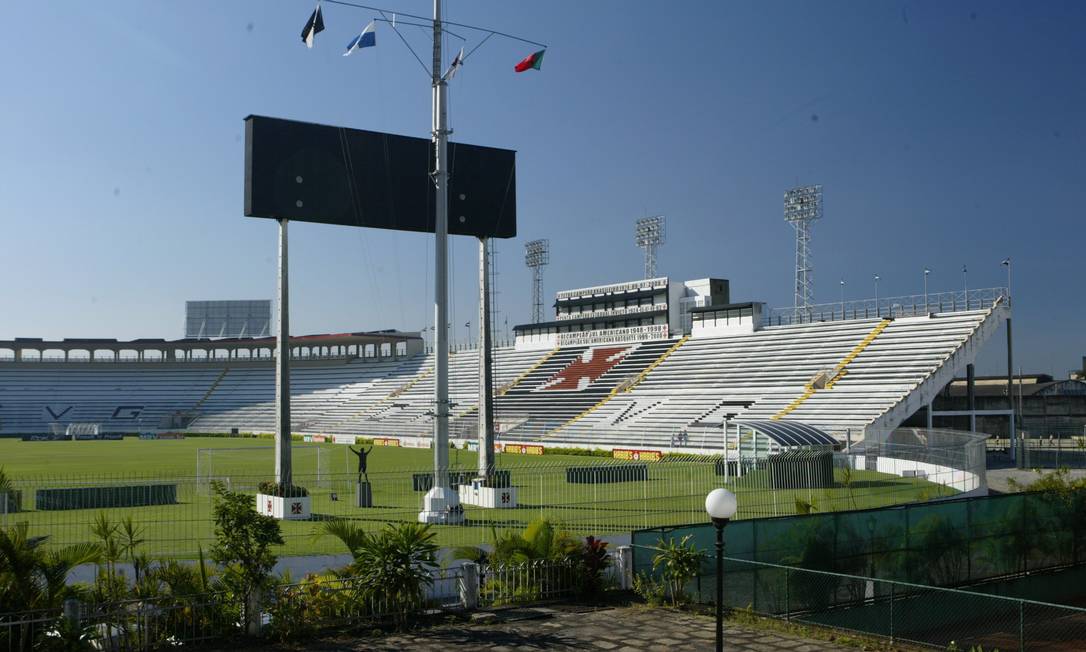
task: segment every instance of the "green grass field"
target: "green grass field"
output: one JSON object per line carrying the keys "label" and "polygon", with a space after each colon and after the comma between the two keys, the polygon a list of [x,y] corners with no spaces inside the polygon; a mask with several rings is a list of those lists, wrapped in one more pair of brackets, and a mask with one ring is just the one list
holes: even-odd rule
{"label": "green grass field", "polygon": [[[193,438],[175,441],[127,438],[122,441],[36,442],[0,438],[0,465],[22,495],[22,512],[0,516],[2,526],[26,520],[34,533],[51,535],[50,543],[61,544],[88,540],[94,517],[103,512],[116,519],[130,516],[142,525],[148,553],[195,556],[199,545],[206,549],[213,536],[210,491],[196,476],[197,448],[247,448],[253,451],[219,452],[211,457],[211,475],[227,480],[232,490],[255,493],[259,481],[271,479],[274,463],[269,439]],[[770,490],[764,472],[724,483],[711,460],[669,458],[648,464],[648,480],[605,484],[571,484],[566,481],[567,467],[631,463],[588,456],[498,454],[497,468],[509,470],[518,492],[518,508],[502,510],[466,507],[466,525],[438,527],[440,544],[449,545],[474,544],[490,540],[492,528],[518,527],[539,516],[555,519],[571,531],[584,534],[620,533],[639,528],[702,522],[704,495],[713,488],[726,485],[739,495],[739,518],[793,515],[797,499],[813,504],[816,511],[836,511],[911,502],[954,493],[928,481],[869,472],[852,472],[851,487],[845,487],[841,469],[836,471],[836,487],[815,489]],[[424,493],[412,490],[411,475],[432,470],[432,450],[375,447],[368,463],[375,508],[353,508],[355,458],[340,444],[303,444],[307,447],[319,446],[324,457],[323,473],[318,477],[315,450],[303,447],[295,455],[295,483],[310,490],[314,519],[349,518],[375,530],[389,522],[415,521]],[[144,484],[155,482],[177,483],[178,504],[146,507],[34,511],[34,491],[43,488]],[[314,535],[315,522],[282,522],[286,543],[282,555],[344,552],[335,540]],[[450,452],[451,469],[474,469],[477,456],[471,451],[455,450]]]}

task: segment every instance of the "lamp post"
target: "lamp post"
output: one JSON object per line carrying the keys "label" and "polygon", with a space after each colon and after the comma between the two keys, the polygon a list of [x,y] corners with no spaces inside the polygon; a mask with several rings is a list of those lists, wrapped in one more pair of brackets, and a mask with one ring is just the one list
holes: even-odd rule
{"label": "lamp post", "polygon": [[965,310],[969,310],[969,296],[967,274],[967,265],[963,264],[962,269],[963,282],[963,286],[965,306]]}
{"label": "lamp post", "polygon": [[931,271],[930,269],[926,268],[924,270],[924,312],[927,313],[929,312],[928,307],[928,277]]}
{"label": "lamp post", "polygon": [[1011,298],[1011,258],[1007,256],[1001,263],[1002,266],[1006,267],[1007,271],[1007,300],[1009,305]]}
{"label": "lamp post", "polygon": [[845,306],[844,297],[845,287],[846,283],[844,279],[840,279],[840,298],[841,310],[842,314],[841,319],[844,320],[845,318]]}
{"label": "lamp post", "polygon": [[716,644],[715,649],[719,652],[723,651],[723,576],[724,546],[723,531],[729,520],[735,516],[737,509],[737,500],[735,494],[723,488],[716,488],[708,494],[705,501],[705,508],[716,530]]}
{"label": "lamp post", "polygon": [[880,277],[878,274],[874,274],[874,280],[875,298],[876,316],[881,318],[881,312],[879,306],[879,283]]}

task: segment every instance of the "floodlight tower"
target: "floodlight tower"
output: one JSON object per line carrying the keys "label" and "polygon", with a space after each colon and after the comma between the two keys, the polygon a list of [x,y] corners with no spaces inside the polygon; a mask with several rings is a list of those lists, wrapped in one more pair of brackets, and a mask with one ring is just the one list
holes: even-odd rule
{"label": "floodlight tower", "polygon": [[665,218],[662,214],[661,215],[638,219],[635,226],[635,235],[637,246],[644,251],[645,263],[645,279],[656,277],[656,250],[658,246],[664,244],[666,239]]}
{"label": "floodlight tower", "polygon": [[545,239],[532,240],[525,244],[525,263],[532,271],[532,323],[539,323],[543,321],[542,268],[549,263],[549,240]]}
{"label": "floodlight tower", "polygon": [[795,227],[796,235],[794,313],[797,318],[802,314],[808,313],[813,303],[813,264],[810,252],[811,229],[812,223],[822,217],[822,185],[814,185],[794,188],[784,194],[784,219]]}

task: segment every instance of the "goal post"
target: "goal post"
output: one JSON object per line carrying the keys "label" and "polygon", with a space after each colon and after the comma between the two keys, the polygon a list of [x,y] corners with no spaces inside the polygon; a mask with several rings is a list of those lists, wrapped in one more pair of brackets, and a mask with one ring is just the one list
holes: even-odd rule
{"label": "goal post", "polygon": [[[198,487],[205,493],[211,482],[217,480],[232,484],[232,477],[246,477],[250,478],[270,475],[274,469],[274,446],[250,446],[252,447],[206,448],[198,448],[196,452],[196,474]],[[302,483],[315,487],[323,487],[330,482],[329,456],[331,452],[318,445],[294,445],[292,449],[296,477],[305,478]]]}
{"label": "goal post", "polygon": [[73,440],[83,437],[96,437],[100,435],[100,424],[96,423],[69,423],[65,429],[65,436]]}

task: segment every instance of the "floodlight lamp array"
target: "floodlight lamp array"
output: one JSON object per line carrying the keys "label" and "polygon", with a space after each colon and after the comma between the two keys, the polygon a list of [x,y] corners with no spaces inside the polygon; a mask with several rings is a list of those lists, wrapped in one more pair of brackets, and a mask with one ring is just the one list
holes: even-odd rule
{"label": "floodlight lamp array", "polygon": [[539,239],[525,243],[525,262],[528,267],[533,268],[537,268],[549,264],[549,240],[545,239]]}
{"label": "floodlight lamp array", "polygon": [[664,244],[666,233],[664,216],[660,215],[658,216],[648,217],[637,220],[635,230],[637,246],[642,247]]}
{"label": "floodlight lamp array", "polygon": [[812,221],[822,218],[822,185],[813,185],[791,189],[784,194],[784,212],[785,220],[789,222]]}

